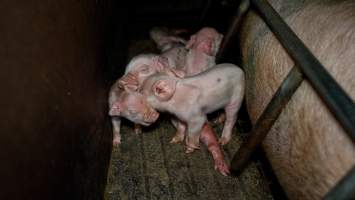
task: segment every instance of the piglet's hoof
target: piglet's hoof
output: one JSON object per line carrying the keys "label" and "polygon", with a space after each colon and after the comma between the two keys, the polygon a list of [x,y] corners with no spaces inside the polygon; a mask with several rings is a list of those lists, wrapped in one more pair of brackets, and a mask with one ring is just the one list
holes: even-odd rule
{"label": "piglet's hoof", "polygon": [[214,119],[212,123],[214,124],[212,125],[216,125],[223,124],[225,122],[226,118],[225,114],[223,113],[221,114],[219,114],[217,118]]}
{"label": "piglet's hoof", "polygon": [[225,145],[229,142],[231,138],[228,138],[222,137],[219,139],[219,143],[222,145]]}
{"label": "piglet's hoof", "polygon": [[134,128],[134,132],[137,136],[138,135],[142,133],[142,129],[140,125],[136,124],[135,124]]}
{"label": "piglet's hoof", "polygon": [[188,147],[187,146],[185,153],[189,154],[193,152],[195,149]]}
{"label": "piglet's hoof", "polygon": [[187,145],[185,153],[189,154],[194,152],[196,149],[197,148],[188,147]]}
{"label": "piglet's hoof", "polygon": [[171,139],[170,143],[174,144],[179,143],[181,143],[184,139],[184,135],[181,136],[181,134],[177,134]]}
{"label": "piglet's hoof", "polygon": [[214,169],[218,171],[224,176],[228,176],[230,173],[229,166],[223,161],[219,161],[221,162],[216,162],[214,168]]}
{"label": "piglet's hoof", "polygon": [[199,146],[193,145],[194,146],[190,146],[189,144],[186,145],[186,149],[185,153],[191,153],[197,149],[200,149]]}
{"label": "piglet's hoof", "polygon": [[189,135],[186,139],[186,146],[189,148],[197,149],[201,148],[199,146],[199,138],[197,137],[189,137]]}
{"label": "piglet's hoof", "polygon": [[121,138],[119,137],[115,137],[113,140],[113,146],[115,147],[119,147],[119,146],[121,142]]}

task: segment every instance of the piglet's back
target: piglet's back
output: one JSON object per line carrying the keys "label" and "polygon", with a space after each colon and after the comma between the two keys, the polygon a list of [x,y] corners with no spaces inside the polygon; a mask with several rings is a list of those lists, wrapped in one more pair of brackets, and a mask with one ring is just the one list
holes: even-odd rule
{"label": "piglet's back", "polygon": [[237,84],[241,82],[241,81],[244,82],[244,72],[236,65],[228,63],[222,63],[224,64],[219,64],[203,72],[193,76],[188,77],[184,79],[184,83],[196,85],[196,86],[201,85],[205,86],[209,85],[214,86],[218,83],[228,82],[232,84],[233,83]]}
{"label": "piglet's back", "polygon": [[198,101],[201,106],[204,107],[207,113],[214,111],[223,107],[227,104],[234,100],[237,100],[243,96],[245,83],[244,76],[244,72],[237,66],[233,64],[220,64],[200,74],[187,78],[182,81],[185,84],[193,85],[198,88],[200,92],[200,96]]}

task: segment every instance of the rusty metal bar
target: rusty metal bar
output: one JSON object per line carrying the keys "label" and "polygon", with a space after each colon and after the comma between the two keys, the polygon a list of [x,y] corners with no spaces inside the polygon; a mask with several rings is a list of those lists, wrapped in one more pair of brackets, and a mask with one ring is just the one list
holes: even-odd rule
{"label": "rusty metal bar", "polygon": [[251,0],[251,4],[258,12],[286,50],[307,78],[315,90],[323,100],[353,142],[355,142],[355,104],[351,99],[331,76],[328,72],[289,27],[282,19],[279,15],[266,0]]}
{"label": "rusty metal bar", "polygon": [[236,34],[240,23],[243,18],[247,12],[250,6],[250,1],[248,0],[242,0],[239,5],[238,9],[228,30],[226,35],[224,37],[221,45],[217,55],[216,56],[216,62],[219,63],[221,59],[221,57],[225,52],[231,42],[231,40],[235,38],[235,34]]}
{"label": "rusty metal bar", "polygon": [[355,165],[344,177],[344,178],[340,180],[334,188],[329,192],[328,192],[324,198],[324,200],[348,200],[355,199]]}
{"label": "rusty metal bar", "polygon": [[251,155],[261,143],[264,139],[272,126],[277,119],[279,115],[301,83],[303,79],[302,75],[299,71],[298,67],[293,67],[276,92],[257,121],[251,132],[248,136],[246,140],[242,144],[242,145],[234,156],[231,163],[231,170],[233,174],[238,174],[242,170],[249,160]]}

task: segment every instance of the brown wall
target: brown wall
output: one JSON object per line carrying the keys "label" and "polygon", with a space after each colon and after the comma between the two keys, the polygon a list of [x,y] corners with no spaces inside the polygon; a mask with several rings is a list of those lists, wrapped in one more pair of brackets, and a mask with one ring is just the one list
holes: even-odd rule
{"label": "brown wall", "polygon": [[104,80],[105,52],[105,32],[110,11],[110,6],[108,0],[81,0],[77,1],[67,0],[54,1],[44,0],[5,1],[0,1],[0,106],[1,110],[0,127],[0,199],[101,199],[106,181],[106,171],[109,159],[111,147],[111,136],[106,107],[107,85]]}

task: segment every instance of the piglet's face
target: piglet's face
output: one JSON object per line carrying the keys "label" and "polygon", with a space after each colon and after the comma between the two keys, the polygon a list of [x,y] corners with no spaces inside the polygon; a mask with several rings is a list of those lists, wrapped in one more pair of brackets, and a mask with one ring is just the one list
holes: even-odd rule
{"label": "piglet's face", "polygon": [[136,91],[148,77],[154,74],[161,72],[171,76],[182,78],[185,76],[185,73],[182,71],[170,68],[167,58],[159,56],[153,56],[149,62],[139,63],[129,72],[124,76],[120,79],[119,83],[121,88],[125,89],[127,91]]}
{"label": "piglet's face", "polygon": [[119,83],[120,87],[126,90],[127,91],[136,91],[145,79],[150,76],[156,73],[162,69],[157,68],[159,67],[159,66],[140,63],[142,64],[137,65],[133,70],[127,73],[127,74],[120,78]]}
{"label": "piglet's face", "polygon": [[149,105],[144,97],[140,94],[136,92],[124,92],[118,100],[112,104],[109,115],[114,116],[120,116],[128,119],[133,122],[144,125],[144,126],[148,126],[153,123],[158,119],[159,115],[159,113]]}
{"label": "piglet's face", "polygon": [[215,56],[217,53],[221,42],[223,38],[223,35],[218,33],[215,29],[207,27],[206,27],[204,28],[203,28],[199,31],[196,34],[192,35],[190,39],[186,45],[186,47],[190,49],[194,49],[205,53],[206,54],[211,56]]}

